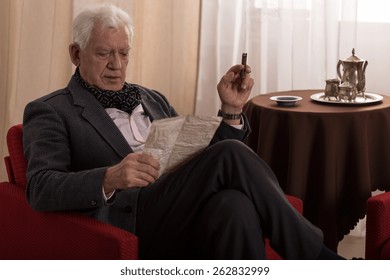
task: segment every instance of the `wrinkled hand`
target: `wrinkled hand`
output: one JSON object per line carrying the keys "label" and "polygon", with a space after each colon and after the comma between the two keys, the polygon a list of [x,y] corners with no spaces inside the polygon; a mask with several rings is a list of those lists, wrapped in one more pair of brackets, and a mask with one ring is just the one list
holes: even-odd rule
{"label": "wrinkled hand", "polygon": [[108,194],[117,189],[123,189],[135,187],[144,187],[156,181],[158,177],[160,165],[158,161],[150,155],[134,153],[130,153],[118,164],[114,166],[108,168],[106,172],[103,185],[105,193]]}
{"label": "wrinkled hand", "polygon": [[247,101],[254,83],[253,79],[250,77],[251,69],[249,65],[246,66],[246,74],[244,79],[240,78],[240,73],[244,68],[243,64],[239,64],[231,67],[228,71],[221,79],[217,86],[217,88],[222,105],[221,110],[226,113],[236,114],[241,113],[242,109],[244,105]]}

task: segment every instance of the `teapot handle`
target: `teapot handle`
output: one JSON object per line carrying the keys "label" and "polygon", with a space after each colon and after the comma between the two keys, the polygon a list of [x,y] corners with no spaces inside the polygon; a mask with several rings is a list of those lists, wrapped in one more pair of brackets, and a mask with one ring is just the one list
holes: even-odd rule
{"label": "teapot handle", "polygon": [[342,63],[342,62],[340,59],[337,64],[337,68],[336,66],[337,70],[337,72],[338,76],[342,82],[341,70],[340,72],[340,67]]}
{"label": "teapot handle", "polygon": [[365,71],[368,64],[368,61],[366,60],[363,67],[363,76],[365,73]]}
{"label": "teapot handle", "polygon": [[366,80],[365,82],[365,71],[368,64],[368,61],[365,61],[362,68],[363,69],[359,69],[357,74],[358,76],[358,81],[357,86],[358,94],[360,94],[364,96]]}

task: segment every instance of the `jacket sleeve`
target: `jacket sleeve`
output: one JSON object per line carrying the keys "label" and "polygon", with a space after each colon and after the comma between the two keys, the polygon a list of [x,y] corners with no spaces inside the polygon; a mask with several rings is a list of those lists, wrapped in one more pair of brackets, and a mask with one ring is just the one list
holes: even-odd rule
{"label": "jacket sleeve", "polygon": [[247,118],[244,113],[243,116],[243,123],[244,125],[242,129],[238,129],[222,121],[210,143],[210,145],[211,145],[219,141],[225,140],[228,139],[235,139],[240,141],[244,141],[250,133],[251,129]]}
{"label": "jacket sleeve", "polygon": [[84,171],[72,172],[70,169],[72,153],[71,144],[66,125],[58,115],[55,109],[49,104],[41,100],[32,102],[26,106],[24,114],[23,127],[23,144],[26,157],[28,161],[27,176],[27,197],[30,204],[36,211],[46,211],[79,210],[84,212],[93,211],[105,204],[102,191],[102,184],[106,168],[96,168]]}

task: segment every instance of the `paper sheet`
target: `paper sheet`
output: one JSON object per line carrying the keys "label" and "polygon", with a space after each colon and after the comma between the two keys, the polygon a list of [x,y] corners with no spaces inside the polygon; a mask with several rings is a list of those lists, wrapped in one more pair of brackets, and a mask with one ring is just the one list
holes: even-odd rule
{"label": "paper sheet", "polygon": [[144,147],[144,153],[150,154],[160,161],[160,175],[172,171],[179,166],[183,164],[201,152],[208,146],[216,131],[222,119],[221,117],[211,116],[202,116],[186,115],[188,116],[183,116],[153,121],[149,135]]}

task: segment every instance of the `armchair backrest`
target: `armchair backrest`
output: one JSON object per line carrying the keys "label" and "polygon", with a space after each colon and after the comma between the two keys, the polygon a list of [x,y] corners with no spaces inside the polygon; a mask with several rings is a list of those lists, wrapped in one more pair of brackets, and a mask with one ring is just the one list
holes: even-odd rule
{"label": "armchair backrest", "polygon": [[23,135],[22,128],[22,124],[18,124],[13,126],[8,130],[6,139],[8,148],[9,156],[5,157],[5,162],[7,170],[8,178],[10,183],[13,183],[22,188],[26,188],[27,180],[26,175],[27,165],[27,161],[24,155],[22,135]]}

